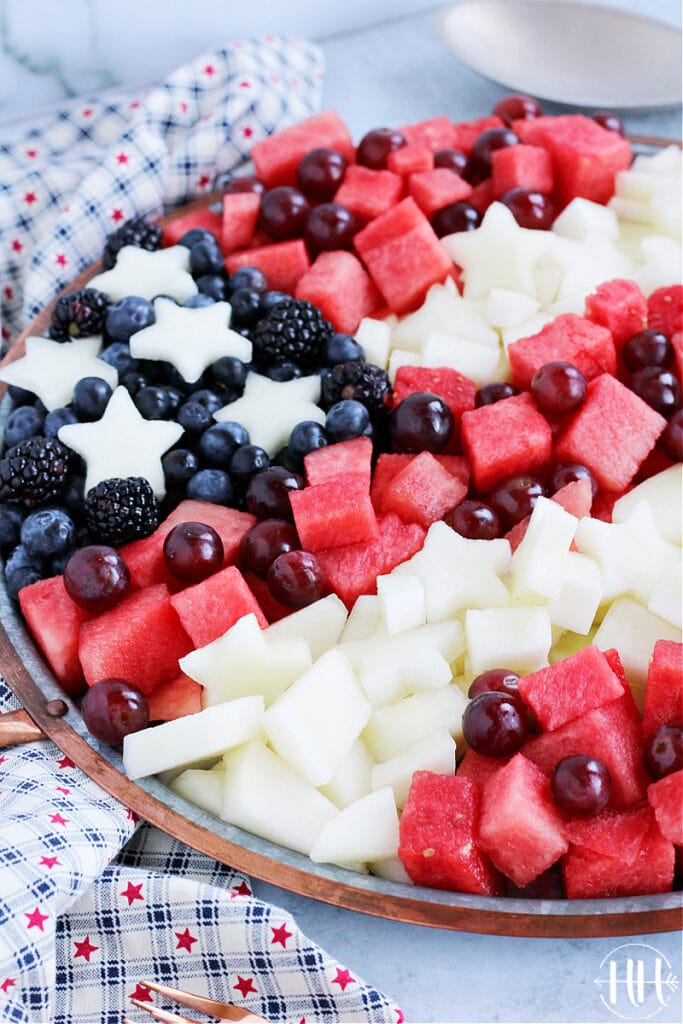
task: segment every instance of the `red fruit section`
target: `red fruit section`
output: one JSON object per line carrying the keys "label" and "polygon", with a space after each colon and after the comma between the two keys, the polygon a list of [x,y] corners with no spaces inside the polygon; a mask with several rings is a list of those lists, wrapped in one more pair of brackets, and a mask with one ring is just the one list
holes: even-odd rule
{"label": "red fruit section", "polygon": [[332,323],[336,331],[354,335],[362,318],[372,313],[380,303],[380,295],[372,280],[360,262],[352,253],[340,250],[321,253],[298,281],[295,291],[296,299],[309,301],[321,310],[324,317]]}
{"label": "red fruit section", "polygon": [[222,218],[222,250],[224,254],[249,246],[255,231],[260,207],[260,196],[255,193],[227,193],[223,195]]}
{"label": "red fruit section", "polygon": [[683,846],[683,771],[679,771],[666,776],[648,786],[648,800],[654,811],[656,820],[662,835],[679,846]]}
{"label": "red fruit section", "polygon": [[246,571],[244,574],[245,581],[253,593],[264,615],[269,623],[277,621],[292,613],[292,608],[280,604],[272,595],[265,579],[261,578],[251,571]]}
{"label": "red fruit section", "polygon": [[203,647],[222,635],[244,616],[251,613],[255,614],[260,626],[264,628],[267,624],[266,618],[240,571],[234,566],[228,566],[219,572],[171,597],[171,601],[185,630],[190,637],[195,648]]}
{"label": "red fruit section", "polygon": [[647,299],[647,326],[665,334],[670,338],[683,331],[683,285],[677,284],[656,289]]}
{"label": "red fruit section", "polygon": [[602,855],[613,856],[617,850],[624,863],[632,863],[636,857],[646,835],[651,827],[653,820],[652,810],[645,803],[634,808],[619,812],[607,810],[593,816],[572,818],[564,824],[564,834],[571,844],[586,850]]}
{"label": "red fruit section", "polygon": [[552,193],[554,180],[553,175],[552,160],[548,151],[541,147],[521,144],[494,150],[491,155],[492,171],[492,188],[495,198],[499,198],[509,190],[521,188],[538,192],[548,195]]}
{"label": "red fruit section", "polygon": [[33,637],[37,642],[56,678],[67,694],[75,698],[83,692],[85,681],[78,653],[80,628],[84,622],[91,618],[91,614],[75,604],[65,589],[62,575],[40,580],[19,590],[19,601],[21,609]]}
{"label": "red fruit section", "polygon": [[371,488],[371,499],[377,512],[383,510],[384,495],[389,484],[412,460],[415,456],[409,453],[380,453],[373,474]]}
{"label": "red fruit section", "polygon": [[434,165],[434,158],[432,150],[426,145],[422,143],[409,143],[390,153],[387,160],[388,169],[404,178],[411,174],[431,170]]}
{"label": "red fruit section", "polygon": [[683,725],[683,644],[675,641],[657,640],[648,669],[643,716],[643,735],[646,739],[662,725]]}
{"label": "red fruit section", "polygon": [[290,492],[290,500],[296,528],[304,550],[316,552],[340,547],[374,539],[378,536],[378,524],[365,481],[354,473],[335,477],[332,481],[307,487],[301,490]]}
{"label": "red fruit section", "polygon": [[571,845],[562,865],[566,896],[571,899],[643,895],[669,891],[673,885],[675,853],[673,844],[660,833],[654,821],[645,836],[636,856],[629,864],[615,847],[613,851],[614,857]]}
{"label": "red fruit section", "polygon": [[163,246],[174,246],[186,231],[197,228],[210,231],[220,241],[222,234],[222,215],[208,208],[201,208],[174,219],[163,227]]}
{"label": "red fruit section", "polygon": [[467,199],[472,191],[472,187],[465,180],[452,170],[443,167],[439,167],[432,170],[411,174],[408,180],[408,191],[425,215],[431,218],[436,211],[447,205]]}
{"label": "red fruit section", "polygon": [[492,758],[480,754],[468,747],[462,760],[458,765],[456,773],[458,777],[467,779],[476,784],[481,791],[492,775],[509,762],[510,757]]}
{"label": "red fruit section", "polygon": [[149,718],[150,722],[161,721],[170,721],[191,714],[195,714],[202,710],[202,697],[203,687],[182,672],[178,677],[157,687],[148,697]]}
{"label": "red fruit section", "polygon": [[344,123],[335,111],[329,110],[308,118],[303,121],[256,142],[252,148],[251,155],[258,176],[268,189],[281,185],[296,185],[296,171],[301,158],[313,148],[324,147],[335,149],[349,161],[353,160],[355,153],[353,141]]}
{"label": "red fruit section", "polygon": [[535,373],[548,362],[562,360],[575,366],[589,380],[603,373],[616,374],[616,354],[611,334],[607,329],[575,314],[559,315],[538,333],[514,342],[507,349],[512,382],[520,391],[529,389]]}
{"label": "red fruit section", "polygon": [[452,129],[452,140],[449,147],[462,150],[469,155],[478,137],[485,131],[491,128],[505,127],[503,120],[495,114],[486,117],[453,124]]}
{"label": "red fruit section", "polygon": [[479,847],[488,853],[494,865],[520,888],[527,885],[554,863],[567,849],[568,843],[563,834],[563,817],[552,800],[549,781],[540,770],[520,752],[490,778],[483,789],[478,832]]}
{"label": "red fruit section", "polygon": [[330,482],[341,475],[356,474],[365,481],[366,488],[370,487],[372,450],[372,440],[367,437],[359,437],[315,450],[305,456],[304,464],[307,482],[312,485]]}
{"label": "red fruit section", "polygon": [[572,515],[579,519],[590,515],[593,500],[591,483],[589,479],[585,477],[566,484],[552,495],[552,500]]}
{"label": "red fruit section", "polygon": [[478,788],[468,780],[426,771],[416,771],[413,776],[408,798],[400,820],[400,837],[398,854],[409,876],[415,883],[435,888],[484,895],[494,895],[502,892],[501,879],[486,856],[477,848],[475,837],[479,800]]}
{"label": "red fruit section", "polygon": [[444,149],[457,148],[455,125],[444,115],[403,126],[399,130],[409,144],[416,144],[423,145],[434,152]]}
{"label": "red fruit section", "polygon": [[361,165],[351,165],[347,169],[343,182],[335,194],[334,201],[352,212],[362,223],[366,223],[388,210],[398,202],[403,193],[403,183],[400,176],[388,170],[374,170]]}
{"label": "red fruit section", "polygon": [[533,474],[544,471],[550,461],[552,446],[552,433],[550,425],[539,411],[530,395],[525,393],[505,399],[499,402],[466,412],[462,416],[461,425],[463,449],[470,462],[474,483],[479,491],[485,492],[501,479],[523,472]]}
{"label": "red fruit section", "polygon": [[406,522],[415,522],[425,527],[442,518],[445,513],[463,500],[467,493],[467,484],[458,479],[439,463],[433,455],[425,451],[418,455],[390,481],[383,493],[382,502],[383,510],[395,512]]}
{"label": "red fruit section", "polygon": [[458,425],[464,412],[475,408],[476,386],[473,381],[451,368],[434,368],[402,366],[397,369],[394,383],[393,400],[394,408],[410,395],[417,392],[430,392],[439,396],[449,407]]}
{"label": "red fruit section", "polygon": [[304,241],[300,239],[287,241],[265,245],[229,254],[225,260],[225,266],[229,275],[244,266],[255,266],[266,276],[269,289],[294,294],[297,283],[310,266],[310,262]]}
{"label": "red fruit section", "polygon": [[86,681],[90,685],[104,678],[119,678],[135,684],[144,694],[149,694],[159,685],[177,677],[179,672],[178,659],[189,653],[193,646],[172,605],[167,587],[162,583],[132,595],[116,607],[83,624],[80,635],[79,654]]}
{"label": "red fruit section", "polygon": [[642,330],[646,326],[648,308],[646,299],[636,282],[624,279],[615,279],[599,285],[593,293],[587,297],[585,307],[586,317],[593,322],[609,330],[616,345],[619,346],[634,334]]}
{"label": "red fruit section", "polygon": [[622,696],[624,692],[624,687],[599,649],[590,645],[548,667],[519,679],[519,693],[544,730],[553,730],[581,717],[588,712]]}

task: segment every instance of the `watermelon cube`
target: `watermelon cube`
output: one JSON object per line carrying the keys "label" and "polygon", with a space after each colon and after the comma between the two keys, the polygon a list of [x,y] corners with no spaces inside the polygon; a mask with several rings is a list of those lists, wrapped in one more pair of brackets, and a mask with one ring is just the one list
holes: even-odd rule
{"label": "watermelon cube", "polygon": [[550,195],[554,185],[552,160],[547,150],[538,146],[520,144],[495,150],[491,154],[492,170],[492,186],[494,198],[499,198],[512,189],[520,188]]}
{"label": "watermelon cube", "polygon": [[402,126],[399,130],[409,144],[419,144],[428,147],[433,153],[443,149],[458,148],[455,139],[455,125],[444,115]]}
{"label": "watermelon cube", "polygon": [[495,199],[492,178],[487,178],[474,187],[467,201],[471,205],[483,216],[488,208]]}
{"label": "watermelon cube", "polygon": [[410,395],[417,392],[429,392],[438,396],[448,405],[453,415],[456,425],[459,425],[463,412],[474,409],[476,397],[476,384],[468,378],[452,368],[415,367],[406,365],[398,368],[394,381],[393,402],[394,408]]}
{"label": "watermelon cube", "polygon": [[418,884],[435,888],[484,895],[494,895],[501,892],[501,879],[486,856],[477,847],[475,833],[479,804],[478,788],[467,779],[418,770],[413,775],[408,798],[401,816],[398,854],[410,878]]}
{"label": "watermelon cube", "polygon": [[444,167],[438,167],[431,170],[411,174],[408,179],[408,189],[409,193],[426,216],[431,219],[434,213],[447,205],[467,199],[472,194],[472,186],[452,170]]}
{"label": "watermelon cube", "polygon": [[622,811],[605,810],[596,815],[571,818],[564,824],[564,835],[572,845],[601,855],[614,856],[616,850],[625,864],[631,864],[637,856],[643,841],[653,822],[652,809],[646,804],[640,804],[635,807]]}
{"label": "watermelon cube", "polygon": [[569,899],[646,895],[671,890],[674,876],[675,853],[673,844],[660,833],[654,821],[645,836],[636,857],[630,863],[625,860],[617,847],[613,848],[613,855],[596,853],[595,851],[572,845],[563,859],[562,868],[566,894]]}
{"label": "watermelon cube", "polygon": [[418,523],[425,527],[442,518],[445,513],[463,500],[467,493],[467,484],[456,478],[443,467],[430,452],[424,451],[419,454],[391,480],[384,492],[382,502],[383,510],[396,513],[406,522]]}
{"label": "watermelon cube", "polygon": [[270,136],[257,141],[252,147],[251,154],[258,176],[268,189],[281,185],[297,185],[296,174],[299,162],[310,151],[319,147],[326,147],[338,150],[349,162],[355,158],[355,148],[350,133],[336,111],[329,110],[308,118],[295,125],[283,129]]}
{"label": "watermelon cube", "polygon": [[662,725],[683,725],[683,643],[659,639],[655,644],[647,675],[643,719],[643,736],[647,738]]}
{"label": "watermelon cube", "polygon": [[221,214],[205,206],[201,207],[175,218],[163,226],[163,247],[175,246],[184,233],[193,229],[203,229],[212,233],[217,241],[221,241],[223,223]]}
{"label": "watermelon cube", "polygon": [[249,246],[254,235],[260,207],[260,196],[255,193],[225,193],[223,197],[221,247],[224,255]]}
{"label": "watermelon cube", "polygon": [[367,490],[370,486],[372,451],[372,440],[367,437],[358,437],[317,449],[307,454],[304,459],[304,464],[307,482],[312,485],[329,482],[342,475],[355,474],[364,480]]}
{"label": "watermelon cube", "polygon": [[358,259],[352,253],[340,250],[320,253],[311,266],[301,277],[296,285],[295,294],[297,299],[306,300],[317,306],[338,332],[354,334],[362,319],[374,311],[380,303],[380,295],[372,280]]}
{"label": "watermelon cube", "polygon": [[388,170],[373,170],[357,163],[348,167],[341,185],[335,194],[334,201],[352,212],[360,223],[364,224],[388,210],[398,202],[403,192],[403,182],[400,176]]}
{"label": "watermelon cube", "polygon": [[433,169],[434,164],[434,156],[432,150],[426,145],[422,143],[409,143],[390,153],[387,159],[387,169],[405,178],[410,174]]}
{"label": "watermelon cube", "polygon": [[624,687],[599,649],[590,645],[548,667],[546,667],[519,679],[519,690],[521,697],[534,714],[542,729],[551,731],[581,717],[589,711],[608,703],[624,694]]}
{"label": "watermelon cube", "polygon": [[181,672],[175,679],[157,686],[148,696],[149,722],[174,720],[191,714],[195,714],[202,710],[202,698],[203,688],[200,684]]}
{"label": "watermelon cube", "polygon": [[647,318],[647,301],[636,281],[624,279],[615,279],[600,284],[593,293],[586,298],[586,317],[593,322],[609,330],[618,349],[630,337],[644,328]]}
{"label": "watermelon cube", "polygon": [[679,846],[683,846],[683,771],[679,770],[670,774],[651,784],[648,788],[648,801],[653,809],[659,829],[663,836]]}
{"label": "watermelon cube", "polygon": [[79,654],[86,681],[89,685],[106,678],[119,678],[135,684],[144,694],[149,694],[158,686],[176,677],[179,673],[178,660],[192,650],[193,646],[172,605],[167,587],[162,583],[132,594],[117,606],[84,623],[80,631]]}
{"label": "watermelon cube", "polygon": [[228,566],[220,571],[172,596],[171,601],[185,630],[196,648],[203,647],[220,637],[242,617],[254,613],[261,628],[265,628],[267,621],[255,597],[236,566]]}
{"label": "watermelon cube", "polygon": [[546,419],[538,410],[531,396],[527,393],[511,397],[499,402],[463,413],[461,423],[463,449],[470,462],[474,484],[478,490],[485,493],[495,484],[506,477],[523,472],[531,474],[544,471],[550,461],[552,448],[552,430]]}
{"label": "watermelon cube", "polygon": [[561,431],[555,443],[555,456],[558,462],[581,462],[591,470],[600,487],[613,491],[622,491],[627,487],[666,426],[666,420],[633,392],[607,372],[589,382],[585,401]]}
{"label": "watermelon cube", "polygon": [[571,482],[558,489],[552,496],[552,500],[578,519],[590,516],[593,499],[593,492],[591,483],[588,477],[584,477]]}
{"label": "watermelon cube", "polygon": [[229,275],[244,266],[255,266],[266,276],[269,289],[294,294],[297,283],[310,266],[310,262],[306,248],[302,238],[269,244],[228,254],[225,260],[225,266]]}
{"label": "watermelon cube", "polygon": [[520,390],[529,390],[534,374],[546,363],[557,360],[566,361],[580,370],[588,380],[604,373],[616,374],[616,354],[613,339],[608,329],[575,314],[559,315],[536,334],[518,340],[509,345],[507,353],[510,366],[512,383]]}
{"label": "watermelon cube", "polygon": [[647,327],[661,332],[672,338],[683,331],[683,285],[675,284],[665,287],[658,288],[650,294],[647,300]]}
{"label": "watermelon cube", "polygon": [[421,303],[430,285],[444,280],[452,265],[429,222],[410,196],[375,219],[354,237],[356,249],[381,293],[393,312],[404,313]]}
{"label": "watermelon cube", "polygon": [[451,148],[459,149],[469,155],[476,141],[484,131],[493,128],[506,127],[503,121],[498,115],[491,115],[477,119],[453,124]]}
{"label": "watermelon cube", "polygon": [[468,747],[455,772],[457,777],[467,779],[478,786],[480,792],[484,788],[490,777],[510,761],[510,757],[489,757],[480,754]]}
{"label": "watermelon cube", "polygon": [[80,629],[84,622],[91,618],[91,614],[78,606],[71,598],[65,588],[62,575],[40,580],[19,590],[20,607],[33,637],[59,683],[69,696],[76,698],[85,690],[85,681],[78,653]]}
{"label": "watermelon cube", "polygon": [[383,507],[384,494],[390,482],[416,457],[410,453],[381,453],[376,462],[373,474],[370,492],[373,505],[377,511],[382,511]]}
{"label": "watermelon cube", "polygon": [[303,549],[314,552],[331,549],[374,539],[378,537],[378,524],[365,479],[353,473],[339,476],[328,482],[309,486],[301,490],[290,492],[290,500],[295,524]]}
{"label": "watermelon cube", "polygon": [[494,865],[519,887],[526,886],[558,860],[569,846],[563,834],[564,818],[552,799],[549,781],[539,769],[520,752],[488,779],[482,792],[478,834],[479,847],[488,853]]}

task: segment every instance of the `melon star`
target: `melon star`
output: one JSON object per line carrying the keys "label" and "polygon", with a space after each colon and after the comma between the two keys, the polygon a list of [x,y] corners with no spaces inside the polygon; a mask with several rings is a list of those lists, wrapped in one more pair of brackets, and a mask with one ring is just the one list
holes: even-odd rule
{"label": "melon star", "polygon": [[189,250],[184,246],[176,246],[151,252],[134,246],[125,246],[119,251],[115,265],[112,269],[94,277],[89,283],[89,287],[102,291],[114,301],[133,295],[150,300],[161,294],[170,296],[180,302],[184,302],[197,293],[198,289],[189,271]]}
{"label": "melon star", "polygon": [[251,372],[247,377],[243,396],[214,413],[214,417],[218,422],[234,421],[243,425],[248,432],[251,443],[264,449],[272,456],[286,444],[292,429],[300,422],[313,420],[321,425],[325,423],[325,413],[316,403],[320,397],[320,376],[314,375],[300,378],[285,382],[277,382]]}
{"label": "melon star", "polygon": [[165,495],[165,483],[161,457],[182,435],[183,429],[178,423],[144,419],[135,406],[128,392],[122,385],[114,390],[100,421],[64,425],[58,432],[59,440],[82,456],[86,464],[85,493],[103,480],[115,477],[141,476],[147,478],[157,498]]}
{"label": "melon star", "polygon": [[66,405],[71,401],[76,383],[84,377],[97,377],[103,379],[113,388],[118,384],[118,374],[115,368],[97,357],[102,347],[102,337],[95,336],[62,343],[41,337],[30,337],[26,339],[26,355],[0,370],[0,379],[8,384],[24,388],[35,394],[49,411]]}
{"label": "melon star", "polygon": [[188,383],[195,383],[209,365],[226,356],[235,357],[244,362],[250,362],[252,354],[252,345],[248,340],[229,328],[231,312],[229,304],[225,302],[217,302],[208,306],[196,308],[183,307],[165,298],[157,298],[154,303],[155,323],[132,335],[130,343],[131,354],[136,358],[167,361],[171,363]]}

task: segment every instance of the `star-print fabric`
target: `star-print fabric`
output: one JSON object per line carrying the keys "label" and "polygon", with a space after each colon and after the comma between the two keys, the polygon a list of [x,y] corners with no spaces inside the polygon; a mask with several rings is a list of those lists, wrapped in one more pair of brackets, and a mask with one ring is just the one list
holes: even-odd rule
{"label": "star-print fabric", "polygon": [[[249,880],[147,825],[137,825],[132,813],[106,794],[48,740],[0,751],[0,1021],[21,1024],[121,1024],[124,1016],[140,1017],[130,1000],[153,1001],[143,982],[149,979],[250,1008],[276,1024],[342,1024],[346,1022],[400,1024],[404,1016],[391,1000],[364,982],[354,968],[341,965],[303,934],[287,912],[253,898]],[[17,706],[6,685],[0,678],[0,712]]]}
{"label": "star-print fabric", "polygon": [[267,36],[251,41],[236,41],[173,72],[166,80],[138,95],[108,95],[78,101],[28,127],[6,131],[0,145],[0,315],[3,345],[7,345],[57,292],[102,253],[105,236],[135,214],[157,217],[170,208],[211,191],[225,175],[245,164],[253,142],[318,110],[323,74],[322,55],[315,45],[291,37]]}

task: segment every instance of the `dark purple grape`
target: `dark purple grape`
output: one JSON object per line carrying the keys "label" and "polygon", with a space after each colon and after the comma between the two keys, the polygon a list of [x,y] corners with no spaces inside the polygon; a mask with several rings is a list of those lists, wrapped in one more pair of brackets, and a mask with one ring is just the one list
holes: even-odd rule
{"label": "dark purple grape", "polygon": [[644,760],[647,770],[653,779],[658,780],[683,768],[683,727],[676,725],[662,725],[648,739],[644,748]]}
{"label": "dark purple grape", "polygon": [[584,375],[579,369],[567,362],[558,360],[543,364],[535,374],[531,383],[531,393],[537,405],[543,412],[555,415],[563,415],[578,409],[585,400],[587,384]]}
{"label": "dark purple grape", "polygon": [[623,122],[619,116],[611,112],[605,111],[601,111],[593,114],[592,119],[602,127],[624,137],[625,133],[625,127]]}
{"label": "dark purple grape", "polygon": [[681,407],[681,388],[676,376],[670,371],[654,366],[638,370],[630,376],[630,387],[636,394],[652,408],[666,418],[670,416]]}
{"label": "dark purple grape", "polygon": [[394,449],[398,451],[411,452],[429,451],[435,453],[443,452],[448,445],[455,426],[452,412],[446,403],[437,395],[427,392],[416,392],[405,399],[392,411],[390,423],[391,438]]}
{"label": "dark purple grape", "polygon": [[593,498],[597,495],[598,487],[597,481],[588,467],[579,463],[562,463],[555,466],[548,479],[548,491],[553,494],[568,484],[586,478],[590,481]]}
{"label": "dark purple grape", "polygon": [[440,150],[434,153],[434,168],[440,167],[449,169],[461,176],[467,167],[468,159],[467,155],[460,149],[453,148]]}
{"label": "dark purple grape", "polygon": [[402,133],[397,130],[388,128],[379,128],[368,132],[361,140],[357,149],[356,158],[357,163],[373,169],[382,169],[386,168],[389,154],[395,150],[404,146],[406,141]]}
{"label": "dark purple grape", "polygon": [[433,214],[431,222],[434,230],[438,237],[442,237],[459,232],[474,230],[480,226],[483,217],[474,206],[464,201],[458,201],[441,208]]}
{"label": "dark purple grape", "polygon": [[313,209],[308,216],[304,233],[305,242],[312,257],[321,252],[336,250],[347,250],[353,247],[353,238],[359,228],[359,224],[354,214],[345,207],[339,204],[331,202],[325,202]]}
{"label": "dark purple grape", "polygon": [[267,572],[267,582],[272,596],[279,602],[287,607],[298,608],[306,607],[323,596],[324,588],[324,576],[321,565],[315,555],[309,552],[300,550],[293,550],[279,555],[273,562]]}
{"label": "dark purple grape", "polygon": [[279,555],[300,548],[300,543],[296,529],[291,523],[281,519],[263,519],[248,530],[241,541],[239,556],[240,565],[243,570],[250,570],[260,576],[265,577],[271,565]]}
{"label": "dark purple grape", "polygon": [[146,696],[136,686],[124,680],[111,678],[95,682],[86,692],[81,705],[81,711],[84,722],[90,733],[98,739],[111,746],[120,746],[125,736],[143,729],[148,725],[149,714]]}
{"label": "dark purple grape", "polygon": [[197,583],[216,573],[223,566],[224,552],[223,543],[216,530],[207,524],[196,522],[185,522],[174,527],[166,536],[163,547],[165,565],[169,573],[176,578],[187,583]]}
{"label": "dark purple grape", "polygon": [[521,139],[508,127],[489,128],[478,136],[471,151],[465,176],[472,186],[478,184],[491,176],[492,168],[491,154],[496,150],[519,144]]}
{"label": "dark purple grape", "polygon": [[668,368],[673,363],[674,353],[671,341],[664,333],[651,329],[646,329],[638,332],[630,337],[624,344],[621,351],[625,367],[631,372],[650,367]]}
{"label": "dark purple grape", "polygon": [[89,545],[78,549],[72,554],[65,566],[63,576],[65,589],[74,602],[86,610],[99,613],[114,607],[126,596],[130,587],[130,576],[128,568],[122,557],[115,548],[103,545]]}
{"label": "dark purple grape", "polygon": [[226,194],[252,193],[262,195],[265,191],[265,187],[262,181],[253,175],[248,175],[244,176],[236,176],[230,179],[224,186],[223,191]]}
{"label": "dark purple grape", "polygon": [[500,523],[497,513],[488,505],[481,501],[472,499],[466,499],[447,512],[443,518],[447,525],[466,538],[476,540],[486,540],[498,538],[502,535]]}
{"label": "dark purple grape", "polygon": [[320,147],[310,151],[301,159],[297,171],[297,184],[302,193],[312,200],[318,202],[330,202],[343,181],[347,165],[347,160],[342,154],[332,148]]}
{"label": "dark purple grape", "polygon": [[470,685],[468,692],[468,697],[473,698],[484,692],[502,692],[519,699],[519,677],[517,673],[505,668],[489,670],[477,676]]}
{"label": "dark purple grape", "polygon": [[511,384],[506,382],[493,382],[483,386],[477,391],[475,399],[475,406],[478,408],[482,406],[493,404],[519,394],[519,390]]}
{"label": "dark purple grape", "polygon": [[542,108],[538,101],[530,96],[522,94],[507,94],[494,107],[492,113],[498,116],[509,126],[516,120],[532,120],[542,115]]}
{"label": "dark purple grape", "polygon": [[287,186],[279,186],[265,193],[261,200],[259,215],[259,227],[275,241],[284,241],[302,236],[310,210],[310,204],[304,195],[297,189]]}
{"label": "dark purple grape", "polygon": [[462,720],[463,734],[468,744],[475,752],[488,757],[502,757],[512,755],[522,747],[529,734],[529,722],[526,709],[521,700],[506,693],[489,691],[481,693],[470,701],[465,709]]}
{"label": "dark purple grape", "polygon": [[532,476],[525,474],[520,474],[508,478],[500,482],[488,495],[488,501],[500,517],[505,529],[509,529],[527,516],[531,514],[539,496],[547,496],[547,491],[542,481]]}
{"label": "dark purple grape", "polygon": [[246,492],[246,503],[248,511],[260,519],[285,519],[291,522],[293,517],[289,496],[291,490],[300,489],[305,486],[305,481],[300,475],[282,466],[272,466],[252,477]]}
{"label": "dark purple grape", "polygon": [[662,448],[671,459],[677,462],[683,461],[683,410],[679,408],[671,417],[659,440]]}
{"label": "dark purple grape", "polygon": [[603,762],[588,755],[578,754],[565,757],[556,765],[551,778],[551,791],[554,799],[560,808],[569,814],[585,816],[598,814],[608,802],[612,792],[612,778],[609,770]]}
{"label": "dark purple grape", "polygon": [[555,208],[551,198],[547,195],[535,190],[520,188],[514,188],[505,193],[499,201],[511,211],[518,225],[523,228],[539,230],[549,230],[552,226],[555,216]]}

